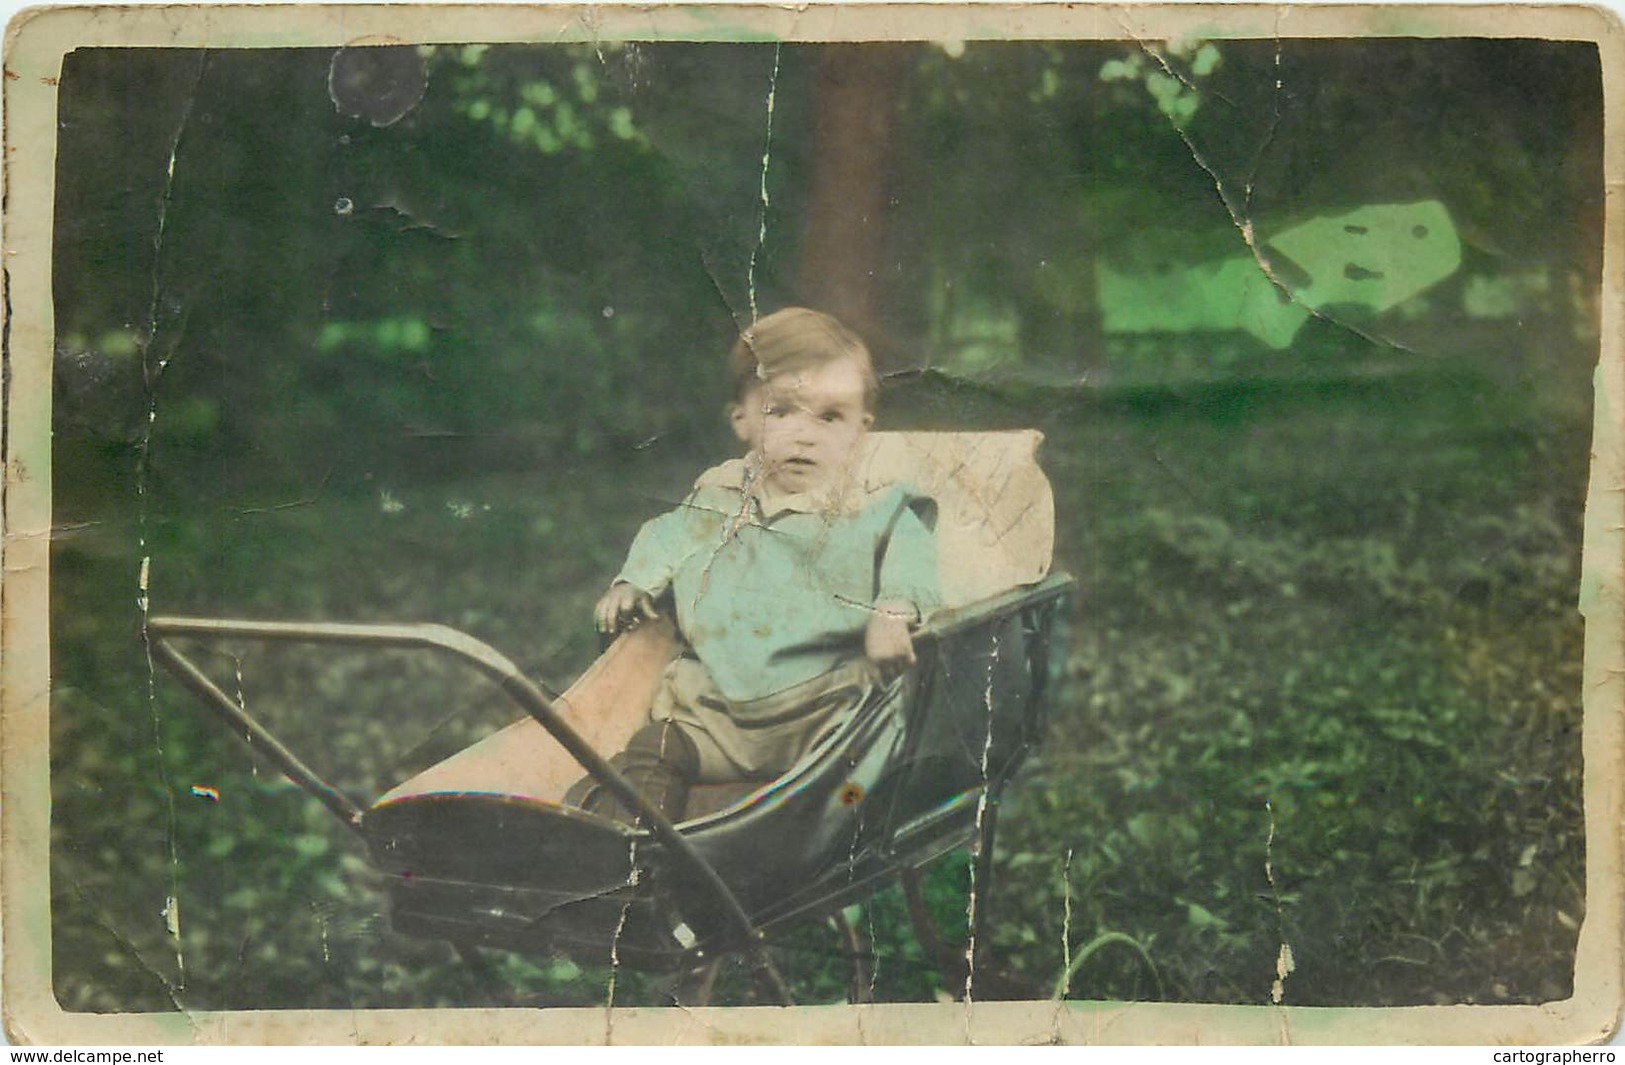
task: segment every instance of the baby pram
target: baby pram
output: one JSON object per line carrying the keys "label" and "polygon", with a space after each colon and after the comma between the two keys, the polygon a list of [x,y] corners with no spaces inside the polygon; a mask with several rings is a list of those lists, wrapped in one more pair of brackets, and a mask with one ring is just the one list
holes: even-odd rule
{"label": "baby pram", "polygon": [[[674,824],[637,796],[607,761],[645,721],[661,672],[679,648],[670,623],[648,623],[620,637],[562,696],[547,693],[497,650],[445,626],[271,622],[154,616],[147,627],[154,655],[223,721],[365,840],[374,864],[389,878],[391,924],[400,933],[448,940],[466,953],[479,946],[550,953],[653,971],[683,971],[728,954],[748,954],[774,997],[789,999],[763,946],[765,935],[792,922],[830,915],[957,848],[972,844],[980,901],[973,909],[972,938],[984,916],[1000,793],[1042,731],[1050,679],[1050,643],[1070,578],[1048,574],[1053,544],[1053,500],[1036,458],[1039,433],[871,433],[859,474],[871,486],[907,481],[936,499],[944,608],[916,638],[917,665],[856,709],[783,777],[762,785],[698,787],[683,820]],[[363,808],[308,768],[177,647],[177,641],[228,639],[330,643],[443,651],[486,673],[529,716],[397,785]],[[637,828],[564,805],[561,797],[584,770],[642,814]]]}

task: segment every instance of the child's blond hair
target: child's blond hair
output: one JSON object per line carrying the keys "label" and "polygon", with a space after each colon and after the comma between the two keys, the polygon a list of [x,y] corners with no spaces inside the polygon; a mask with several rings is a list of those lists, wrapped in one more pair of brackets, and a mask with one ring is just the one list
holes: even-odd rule
{"label": "child's blond hair", "polygon": [[845,358],[854,359],[864,377],[864,400],[866,409],[872,413],[879,388],[870,353],[860,338],[832,316],[808,308],[790,307],[767,315],[742,332],[730,355],[735,402],[742,402],[753,387],[781,373],[827,364]]}

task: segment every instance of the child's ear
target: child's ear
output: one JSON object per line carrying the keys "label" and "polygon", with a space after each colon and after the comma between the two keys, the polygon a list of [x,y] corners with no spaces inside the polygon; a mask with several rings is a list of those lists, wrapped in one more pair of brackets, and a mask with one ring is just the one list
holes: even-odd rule
{"label": "child's ear", "polygon": [[729,421],[735,434],[739,441],[748,445],[752,443],[749,436],[749,431],[747,423],[748,414],[745,407],[742,403],[735,402],[729,405],[728,410]]}
{"label": "child's ear", "polygon": [[866,411],[862,417],[862,426],[864,431],[868,431],[873,428],[874,420],[874,414],[870,411]]}

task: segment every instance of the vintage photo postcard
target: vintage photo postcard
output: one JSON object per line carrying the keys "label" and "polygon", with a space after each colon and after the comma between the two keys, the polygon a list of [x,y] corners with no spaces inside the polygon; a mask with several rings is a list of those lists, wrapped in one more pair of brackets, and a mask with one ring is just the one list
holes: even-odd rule
{"label": "vintage photo postcard", "polygon": [[1621,217],[1623,29],[1598,7],[813,4],[55,8],[19,16],[5,47],[3,756],[4,1018],[17,1043],[1585,1043],[1609,1038],[1622,1006],[1621,766],[1625,695]]}

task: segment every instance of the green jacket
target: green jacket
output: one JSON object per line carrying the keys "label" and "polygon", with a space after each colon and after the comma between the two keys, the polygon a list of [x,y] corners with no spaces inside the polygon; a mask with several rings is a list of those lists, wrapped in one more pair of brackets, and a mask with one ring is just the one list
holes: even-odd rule
{"label": "green jacket", "polygon": [[922,618],[939,604],[934,502],[901,484],[859,493],[834,506],[822,506],[803,496],[774,503],[777,513],[763,514],[759,495],[745,491],[746,462],[733,460],[704,473],[683,505],[643,525],[618,578],[658,598],[670,590],[675,600],[678,628],[725,698],[742,702],[771,695],[830,671],[863,654],[863,634],[877,601],[912,603]]}

